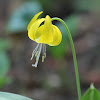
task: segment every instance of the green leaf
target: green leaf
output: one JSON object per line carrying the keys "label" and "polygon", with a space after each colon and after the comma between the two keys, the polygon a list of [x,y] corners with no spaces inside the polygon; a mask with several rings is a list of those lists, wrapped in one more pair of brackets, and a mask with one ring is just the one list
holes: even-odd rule
{"label": "green leaf", "polygon": [[0,89],[2,89],[2,87],[6,84],[7,84],[11,83],[12,79],[9,77],[7,77],[3,76],[5,77],[0,77]]}
{"label": "green leaf", "polygon": [[82,100],[100,100],[100,95],[96,88],[92,85],[94,84],[91,84],[90,88],[86,91],[82,98]]}
{"label": "green leaf", "polygon": [[18,33],[22,32],[27,31],[27,28],[28,24],[34,15],[39,12],[42,11],[42,7],[40,3],[36,1],[31,1],[23,3],[20,7],[19,7],[13,11],[8,21],[8,24],[6,26],[6,31],[10,34],[14,33]]}
{"label": "green leaf", "polygon": [[0,52],[0,78],[5,76],[9,70],[10,66],[10,62],[8,57],[5,52]]}
{"label": "green leaf", "polygon": [[0,92],[0,100],[34,100],[29,98],[28,98],[24,96],[19,95],[11,93],[4,92]]}
{"label": "green leaf", "polygon": [[0,38],[0,88],[2,88],[2,86],[6,83],[10,82],[10,77],[7,76],[7,74],[10,68],[10,61],[6,53],[6,51],[10,46],[10,41],[6,40],[7,39]]}
{"label": "green leaf", "polygon": [[0,88],[2,88],[2,86],[6,83],[10,82],[10,79],[7,75],[8,72],[10,68],[10,62],[8,57],[5,51],[0,51]]}

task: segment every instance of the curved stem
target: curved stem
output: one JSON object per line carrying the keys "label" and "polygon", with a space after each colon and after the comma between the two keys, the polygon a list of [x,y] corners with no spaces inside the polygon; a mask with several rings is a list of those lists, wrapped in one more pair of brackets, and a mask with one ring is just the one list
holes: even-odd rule
{"label": "curved stem", "polygon": [[77,62],[75,50],[74,45],[72,38],[72,37],[68,28],[66,24],[62,19],[55,17],[56,18],[52,18],[51,21],[56,20],[60,21],[65,27],[69,38],[72,50],[73,57],[75,70],[76,82],[77,86],[78,96],[79,100],[81,100],[81,92],[80,83],[78,69]]}

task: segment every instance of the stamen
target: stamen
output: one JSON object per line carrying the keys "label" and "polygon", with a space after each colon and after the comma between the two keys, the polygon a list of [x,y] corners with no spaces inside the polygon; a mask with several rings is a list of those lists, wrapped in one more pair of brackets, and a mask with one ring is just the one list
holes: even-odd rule
{"label": "stamen", "polygon": [[43,44],[43,48],[42,57],[42,62],[44,62],[44,60],[46,57],[46,48],[45,44]]}
{"label": "stamen", "polygon": [[32,60],[38,49],[40,44],[37,44],[36,48],[33,50],[31,59],[29,60]]}
{"label": "stamen", "polygon": [[46,58],[46,51],[44,54],[44,58]]}
{"label": "stamen", "polygon": [[35,64],[32,64],[33,67],[37,67],[37,66],[39,59],[41,53],[42,45],[43,44],[40,44],[37,56],[36,55],[36,60]]}
{"label": "stamen", "polygon": [[42,50],[42,62],[44,62],[44,45],[43,43]]}
{"label": "stamen", "polygon": [[46,59],[46,45],[44,45],[44,55]]}
{"label": "stamen", "polygon": [[44,51],[46,54],[46,45],[44,45]]}
{"label": "stamen", "polygon": [[42,58],[42,62],[44,62],[45,57],[43,55]]}
{"label": "stamen", "polygon": [[38,50],[35,55],[36,58],[39,52]]}

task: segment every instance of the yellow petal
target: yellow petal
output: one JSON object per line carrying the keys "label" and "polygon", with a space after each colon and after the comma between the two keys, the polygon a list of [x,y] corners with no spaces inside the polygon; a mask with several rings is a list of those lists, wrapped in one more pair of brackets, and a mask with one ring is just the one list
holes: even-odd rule
{"label": "yellow petal", "polygon": [[52,33],[53,39],[52,43],[48,44],[48,45],[52,46],[56,46],[59,45],[62,39],[62,35],[60,31],[57,26],[53,25],[52,24],[53,35]]}
{"label": "yellow petal", "polygon": [[37,38],[39,39],[35,41],[38,43],[43,43],[47,44],[52,42],[53,41],[52,30],[47,30],[45,27],[45,25],[43,25],[39,27],[36,33],[37,37],[38,36],[40,35],[41,36]]}
{"label": "yellow petal", "polygon": [[50,30],[51,32],[52,28],[52,24],[51,19],[49,15],[47,15],[45,19],[44,25],[47,31],[49,31]]}
{"label": "yellow petal", "polygon": [[[39,37],[38,38],[39,39],[35,41],[38,43],[43,43],[47,44],[51,46],[55,46],[59,45],[62,39],[62,36],[60,31],[57,26],[53,25],[52,26],[52,30],[48,31],[45,29],[45,25],[43,25],[39,27],[36,33]],[[39,36],[39,35],[40,35],[41,36]]]}
{"label": "yellow petal", "polygon": [[37,36],[36,33],[36,32],[40,25],[45,19],[46,18],[42,18],[40,19],[39,19],[31,25],[28,31],[28,35],[30,39],[35,41],[38,37],[35,36]]}
{"label": "yellow petal", "polygon": [[38,13],[32,18],[32,19],[28,25],[27,30],[29,30],[29,29],[33,23],[37,20],[38,16],[44,12],[42,11]]}
{"label": "yellow petal", "polygon": [[[39,39],[35,41],[38,43],[43,43],[47,44],[52,42],[53,40],[52,32],[53,34],[52,25],[51,18],[47,15],[45,19],[44,25],[41,25],[38,29],[36,33],[36,34],[38,38]],[[38,37],[39,36],[41,37]]]}
{"label": "yellow petal", "polygon": [[[59,45],[62,39],[62,36],[60,30],[58,29],[59,28],[54,25],[52,25],[51,19],[47,14],[46,18],[43,18],[36,20],[37,19],[35,16],[35,23],[34,21],[34,17],[31,23],[30,21],[28,32],[28,35],[30,39],[36,41],[38,43],[42,43],[47,44],[51,46],[54,46]],[[41,25],[40,27],[40,25],[45,19],[44,25]],[[37,16],[37,18],[39,14],[38,12]]]}

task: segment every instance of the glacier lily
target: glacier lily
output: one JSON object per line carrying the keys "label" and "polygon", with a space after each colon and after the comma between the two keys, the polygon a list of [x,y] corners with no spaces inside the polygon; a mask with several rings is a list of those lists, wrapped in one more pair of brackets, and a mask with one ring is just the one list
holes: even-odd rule
{"label": "glacier lily", "polygon": [[[60,31],[57,26],[53,25],[51,19],[49,15],[48,15],[44,18],[37,19],[39,15],[43,13],[43,11],[40,12],[33,17],[29,24],[27,29],[28,31],[28,37],[32,40],[38,43],[36,47],[33,51],[31,59],[31,61],[35,54],[36,60],[35,64],[32,64],[33,67],[37,67],[37,66],[41,52],[43,53],[42,56],[42,62],[44,62],[44,60],[46,57],[46,44],[50,46],[55,46],[59,45],[62,39],[62,36]],[[44,25],[43,23],[44,21]]]}
{"label": "glacier lily", "polygon": [[[39,13],[35,15],[31,21],[28,26],[28,35],[30,39],[38,43],[38,44],[32,54],[32,56],[31,60],[35,54],[36,58],[36,60],[35,64],[34,64],[31,66],[37,67],[38,62],[40,55],[42,49],[43,51],[42,60],[43,62],[46,56],[46,48],[45,44],[47,44],[51,46],[55,46],[59,45],[62,39],[62,36],[60,31],[57,26],[53,25],[52,22],[52,21],[56,20],[62,23],[64,26],[67,32],[71,46],[72,50],[73,57],[74,63],[75,73],[76,79],[77,89],[78,95],[78,99],[81,100],[81,92],[80,83],[78,69],[76,55],[73,41],[72,37],[68,28],[66,24],[62,19],[55,17],[51,19],[48,14],[46,17],[46,18],[37,19],[38,17],[42,12],[39,12]],[[41,23],[45,22],[44,23],[44,24]]]}

